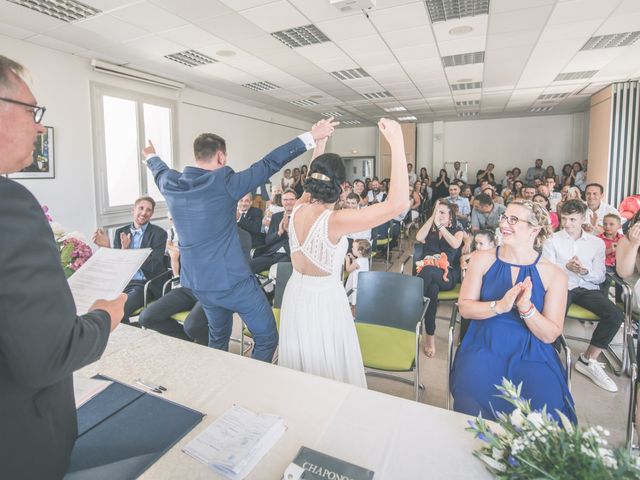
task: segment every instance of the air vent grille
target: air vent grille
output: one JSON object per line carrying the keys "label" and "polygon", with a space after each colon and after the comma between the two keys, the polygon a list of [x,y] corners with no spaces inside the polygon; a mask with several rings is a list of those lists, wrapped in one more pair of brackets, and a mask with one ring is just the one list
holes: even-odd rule
{"label": "air vent grille", "polygon": [[401,106],[396,106],[394,107],[384,108],[384,111],[389,113],[394,112],[402,112],[407,110],[405,107]]}
{"label": "air vent grille", "polygon": [[42,14],[70,23],[86,19],[102,12],[101,10],[74,0],[7,0],[10,2],[24,7]]}
{"label": "air vent grille", "polygon": [[546,94],[539,95],[538,100],[547,100],[562,99],[568,96],[570,92],[566,92],[562,93]]}
{"label": "air vent grille", "polygon": [[361,122],[357,120],[345,120],[341,122],[341,124],[346,125],[357,125],[361,124]]}
{"label": "air vent grille", "polygon": [[553,81],[563,81],[572,80],[587,79],[593,77],[599,71],[596,70],[592,71],[568,72],[559,74]]}
{"label": "air vent grille", "polygon": [[474,112],[460,112],[456,115],[459,117],[465,117],[478,116],[480,112],[476,111],[472,111]]}
{"label": "air vent grille", "polygon": [[174,54],[166,55],[165,58],[176,62],[189,67],[195,67],[215,63],[218,61],[194,50],[186,50],[188,51],[179,52]]}
{"label": "air vent grille", "polygon": [[297,100],[289,102],[294,105],[302,107],[305,106],[313,106],[318,105],[318,103],[312,100],[307,99],[303,99],[301,100]]}
{"label": "air vent grille", "polygon": [[388,91],[384,91],[382,92],[375,92],[363,94],[363,97],[370,100],[388,98],[393,96]]}
{"label": "air vent grille", "polygon": [[352,69],[331,72],[332,76],[339,80],[344,81],[369,77],[369,75],[364,69],[360,68]]}
{"label": "air vent grille", "polygon": [[640,31],[636,31],[632,32],[628,32],[604,35],[591,37],[580,50],[592,50],[609,48],[624,47],[634,44],[640,37]]}
{"label": "air vent grille", "polygon": [[484,61],[484,51],[470,53],[460,54],[442,57],[442,62],[444,67],[451,67],[470,64],[483,63]]}
{"label": "air vent grille", "polygon": [[280,87],[268,81],[262,81],[253,83],[243,84],[242,86],[249,89],[254,91],[261,92],[278,89]]}
{"label": "air vent grille", "polygon": [[550,111],[555,107],[551,106],[541,106],[537,107],[533,107],[529,109],[529,112],[535,113],[542,112],[546,112]]}
{"label": "air vent grille", "polygon": [[328,37],[315,26],[311,24],[309,25],[293,28],[271,33],[272,36],[277,39],[290,48],[294,48],[321,43],[329,41]]}
{"label": "air vent grille", "polygon": [[456,106],[462,107],[477,106],[480,104],[480,100],[469,100],[467,101],[456,101]]}
{"label": "air vent grille", "polygon": [[338,111],[332,111],[328,112],[322,112],[321,115],[327,118],[333,117],[335,118],[343,116],[343,113],[342,113]]}
{"label": "air vent grille", "polygon": [[408,116],[404,116],[398,117],[398,121],[416,121],[417,119],[418,118],[412,115],[406,115]]}
{"label": "air vent grille", "polygon": [[426,0],[426,3],[432,23],[440,22],[472,16],[488,14],[489,10],[489,0]]}
{"label": "air vent grille", "polygon": [[482,82],[468,82],[470,83],[466,83],[452,84],[451,87],[453,91],[466,90],[478,89],[482,88]]}

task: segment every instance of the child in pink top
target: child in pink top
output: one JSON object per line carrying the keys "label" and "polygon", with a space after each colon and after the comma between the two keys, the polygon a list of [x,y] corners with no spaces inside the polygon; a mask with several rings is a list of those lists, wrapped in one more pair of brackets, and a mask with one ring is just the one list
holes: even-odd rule
{"label": "child in pink top", "polygon": [[608,267],[615,267],[616,259],[616,249],[618,241],[624,236],[620,233],[621,227],[621,221],[620,217],[614,214],[606,214],[603,219],[603,226],[604,232],[598,235],[605,243],[606,248],[605,253],[605,265]]}

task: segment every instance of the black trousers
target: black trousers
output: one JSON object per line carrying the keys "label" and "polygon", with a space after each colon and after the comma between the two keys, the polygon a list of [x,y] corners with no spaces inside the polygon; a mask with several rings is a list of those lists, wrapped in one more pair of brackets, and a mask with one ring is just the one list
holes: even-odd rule
{"label": "black trousers", "polygon": [[[189,341],[193,340],[202,345],[208,345],[208,321],[201,305],[190,289],[182,287],[172,290],[156,301],[150,304],[140,315],[139,319],[140,325],[163,334]],[[191,310],[183,325],[170,317],[174,314],[188,310]]]}
{"label": "black trousers", "polygon": [[590,290],[579,287],[568,291],[567,308],[574,303],[596,314],[600,319],[591,339],[591,345],[598,348],[606,349],[618,331],[620,326],[624,320],[624,313],[599,290]]}
{"label": "black trousers", "polygon": [[128,298],[125,303],[124,310],[124,316],[121,323],[130,324],[129,318],[133,313],[144,305],[144,286],[146,282],[143,280],[131,280],[125,288],[123,292],[127,294]]}
{"label": "black trousers", "polygon": [[290,261],[290,256],[286,253],[274,253],[276,254],[255,257],[250,260],[250,267],[253,273],[256,274],[269,269],[273,265],[280,262],[286,262]]}
{"label": "black trousers", "polygon": [[437,298],[440,291],[445,291],[452,290],[458,282],[456,270],[450,268],[448,272],[448,282],[443,279],[444,271],[438,267],[432,266],[426,266],[420,272],[418,276],[422,278],[424,282],[424,296],[428,297],[430,300],[425,317],[425,330],[428,335],[435,335],[435,324],[438,302]]}

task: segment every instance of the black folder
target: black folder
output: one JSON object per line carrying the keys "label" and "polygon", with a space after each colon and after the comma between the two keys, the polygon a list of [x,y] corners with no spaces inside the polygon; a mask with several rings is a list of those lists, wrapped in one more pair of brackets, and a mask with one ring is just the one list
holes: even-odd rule
{"label": "black folder", "polygon": [[[64,479],[69,480],[95,480],[99,479],[118,480],[133,479],[140,475],[201,421],[204,414],[162,398],[114,381],[111,385],[84,405],[78,411],[78,436],[72,453],[70,467]],[[113,379],[97,376],[109,380]]]}

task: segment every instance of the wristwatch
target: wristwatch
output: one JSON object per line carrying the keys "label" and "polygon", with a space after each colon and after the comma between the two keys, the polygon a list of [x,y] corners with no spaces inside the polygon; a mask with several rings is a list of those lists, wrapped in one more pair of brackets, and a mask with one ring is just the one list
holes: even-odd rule
{"label": "wristwatch", "polygon": [[498,315],[499,313],[498,314],[496,307],[497,303],[494,299],[494,301],[490,302],[490,307],[494,314]]}

